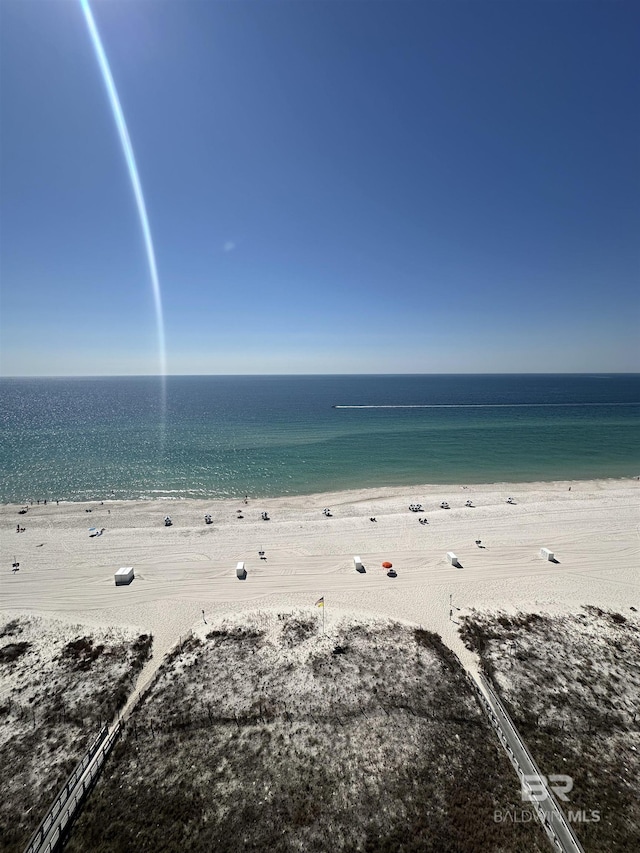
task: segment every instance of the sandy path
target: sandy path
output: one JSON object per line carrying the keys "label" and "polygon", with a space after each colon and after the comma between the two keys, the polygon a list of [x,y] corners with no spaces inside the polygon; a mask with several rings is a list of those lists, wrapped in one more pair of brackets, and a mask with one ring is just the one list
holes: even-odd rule
{"label": "sandy path", "polygon": [[[628,613],[631,604],[640,610],[640,539],[640,481],[631,480],[476,486],[431,486],[366,490],[256,501],[151,501],[31,506],[26,515],[18,515],[16,506],[0,507],[0,611],[37,613],[79,622],[132,625],[153,633],[156,645],[147,676],[163,653],[206,614],[251,608],[311,607],[324,594],[328,621],[344,610],[369,612],[419,624],[437,632],[470,665],[473,661],[458,639],[456,623],[449,620],[450,594],[456,607],[534,608],[554,612],[590,603]],[[112,574],[123,565],[134,565],[137,579],[128,587],[115,588]],[[537,554],[543,545],[555,551],[559,564],[544,562]],[[235,578],[235,563],[244,559],[249,574],[244,582]],[[384,559],[392,561],[399,575],[390,579],[379,566]],[[367,569],[365,575],[354,572],[352,557],[360,554]],[[454,568],[445,561],[448,549],[457,553],[463,568]],[[424,513],[410,513],[407,506],[415,500],[424,504]],[[101,537],[89,538],[88,527],[107,528]],[[172,515],[173,528],[163,527],[164,514]],[[203,513],[211,512],[214,523],[205,527]],[[440,500],[449,500],[452,510],[439,510]],[[19,573],[10,571],[15,557],[20,563]],[[325,505],[333,511],[332,519],[321,514]],[[271,522],[261,521],[261,511],[269,511]],[[469,498],[476,504],[471,510],[463,505]],[[258,550],[266,551],[267,561],[259,560]],[[417,518],[427,516],[429,525],[420,525]],[[504,502],[508,495],[518,502],[512,506]],[[27,530],[16,534],[17,521]],[[478,539],[487,547],[480,549],[473,543]]]}

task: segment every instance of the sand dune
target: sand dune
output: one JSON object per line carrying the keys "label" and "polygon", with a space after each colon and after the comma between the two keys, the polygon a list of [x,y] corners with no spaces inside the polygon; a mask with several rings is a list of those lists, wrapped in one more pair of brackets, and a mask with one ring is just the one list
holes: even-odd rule
{"label": "sand dune", "polygon": [[[368,612],[420,624],[438,633],[470,665],[474,660],[459,640],[455,620],[450,620],[450,594],[455,607],[529,608],[557,612],[589,603],[628,612],[631,605],[640,609],[638,480],[489,485],[401,487],[249,501],[151,501],[32,505],[26,515],[17,515],[19,506],[0,507],[2,584],[0,608],[3,612],[28,612],[111,625],[131,625],[154,633],[154,661],[206,614],[259,608],[312,607],[318,597],[325,595],[327,620],[340,610]],[[133,564],[137,576],[131,586],[115,588],[113,577],[116,568]],[[537,555],[541,546],[552,548],[559,563],[545,562]],[[244,559],[249,574],[244,582],[235,578],[235,563]],[[392,560],[398,575],[390,579],[381,567],[382,560]],[[361,555],[367,572],[355,573],[352,556]],[[453,549],[463,568],[449,566],[445,554]],[[414,500],[423,504],[424,513],[409,512],[408,507]],[[101,536],[90,538],[89,527],[106,528]],[[165,529],[162,518],[169,512],[174,526]],[[204,512],[212,513],[213,525],[204,525]],[[440,500],[448,500],[451,510],[439,510]],[[324,506],[332,509],[331,519],[321,514]],[[14,559],[20,563],[19,572],[11,572]],[[428,517],[429,525],[418,524],[418,517]],[[508,495],[516,499],[514,506],[504,503]],[[17,522],[27,529],[16,534]],[[264,509],[272,520],[260,519]],[[474,508],[463,506],[472,499]]]}

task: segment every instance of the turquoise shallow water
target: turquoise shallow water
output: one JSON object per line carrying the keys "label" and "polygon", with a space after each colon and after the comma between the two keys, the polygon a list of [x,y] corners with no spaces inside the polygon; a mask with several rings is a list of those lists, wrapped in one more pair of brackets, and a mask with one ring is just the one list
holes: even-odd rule
{"label": "turquoise shallow water", "polygon": [[80,500],[109,498],[270,496],[389,485],[576,479],[637,476],[640,472],[638,429],[640,410],[640,375],[424,376],[168,377],[165,407],[159,378],[147,377],[80,379],[0,379],[0,500],[4,502],[46,498]]}

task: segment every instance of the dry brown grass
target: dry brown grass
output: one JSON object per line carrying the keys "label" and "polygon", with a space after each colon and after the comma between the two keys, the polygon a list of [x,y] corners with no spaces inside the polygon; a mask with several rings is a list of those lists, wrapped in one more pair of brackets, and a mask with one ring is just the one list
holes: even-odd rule
{"label": "dry brown grass", "polygon": [[600,821],[574,822],[574,828],[586,851],[597,853],[625,853],[640,849],[640,632],[638,619],[585,606],[579,615],[553,616],[534,614],[474,613],[465,619],[461,634],[469,647],[476,650],[544,775],[567,774],[575,781],[564,812],[584,811],[590,819],[594,810],[599,813]]}
{"label": "dry brown grass", "polygon": [[99,630],[31,617],[7,621],[0,629],[0,783],[2,790],[0,801],[0,851],[21,851],[67,777],[103,724],[110,721],[130,693],[136,676],[149,654],[151,637],[121,630]]}
{"label": "dry brown grass", "polygon": [[138,707],[72,833],[68,851],[230,851],[393,851],[447,853],[498,853],[547,851],[547,841],[538,825],[506,826],[493,821],[494,811],[519,804],[517,778],[479,708],[459,663],[437,636],[393,623],[346,621],[322,636],[315,614],[289,613],[223,622],[186,643],[165,661],[152,688]]}

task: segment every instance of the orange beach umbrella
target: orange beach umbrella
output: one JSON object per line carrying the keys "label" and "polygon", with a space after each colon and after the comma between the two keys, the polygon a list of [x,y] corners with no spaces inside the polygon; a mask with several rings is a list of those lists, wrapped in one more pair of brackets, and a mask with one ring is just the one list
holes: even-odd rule
{"label": "orange beach umbrella", "polygon": [[387,569],[392,568],[392,563],[387,561],[386,561],[382,563],[382,567]]}

